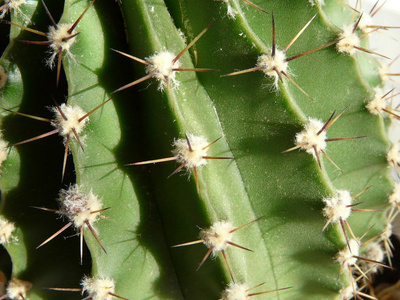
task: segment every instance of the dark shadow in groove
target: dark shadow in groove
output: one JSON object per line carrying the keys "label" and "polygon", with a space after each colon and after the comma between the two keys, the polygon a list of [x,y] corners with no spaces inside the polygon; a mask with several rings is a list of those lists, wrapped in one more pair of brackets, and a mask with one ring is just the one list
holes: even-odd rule
{"label": "dark shadow in groove", "polygon": [[[196,269],[207,249],[202,245],[179,249],[171,249],[170,246],[176,244],[196,239],[199,231],[196,225],[203,227],[211,226],[208,221],[205,225],[204,208],[196,201],[197,195],[193,179],[189,184],[186,176],[176,175],[167,179],[177,166],[174,162],[141,167],[125,166],[126,164],[147,159],[170,156],[170,147],[172,140],[180,135],[172,121],[171,111],[165,106],[167,101],[161,92],[156,91],[158,84],[153,82],[152,86],[142,91],[146,83],[128,89],[115,95],[113,102],[117,111],[121,128],[121,139],[119,144],[113,151],[116,158],[118,167],[126,172],[134,186],[138,197],[140,209],[140,225],[136,228],[132,228],[137,234],[136,238],[142,246],[148,250],[157,262],[161,272],[160,276],[153,284],[154,295],[158,297],[179,299],[185,286],[179,286],[181,278],[186,282],[189,273],[192,279],[192,287],[205,294],[219,297],[221,284],[224,280],[220,261],[209,261],[196,273]],[[119,36],[116,32],[121,32],[123,24],[117,24],[115,19],[110,20],[102,16],[102,26],[105,31],[107,43],[104,50],[109,52],[101,69],[95,71],[99,78],[100,84],[110,92],[131,81],[143,76],[143,66],[134,62],[130,62],[124,57],[112,52],[109,48],[113,48],[140,57],[146,57],[152,53],[147,53],[146,42],[134,43],[138,53],[132,53],[126,46],[114,39]],[[98,13],[116,8],[109,0],[96,2]],[[202,299],[211,298],[192,293],[192,299]],[[142,41],[140,29],[138,29],[137,39]],[[137,69],[136,74],[132,74],[131,65]],[[185,212],[182,207],[190,207],[191,211]],[[186,266],[182,274],[182,265]],[[179,186],[179,190],[173,187]]]}
{"label": "dark shadow in groove", "polygon": [[[61,183],[61,174],[64,149],[62,138],[57,135],[15,147],[12,151],[17,151],[21,161],[21,165],[19,182],[16,188],[2,193],[2,201],[4,201],[3,214],[23,230],[24,238],[18,242],[25,245],[27,249],[27,269],[19,274],[13,274],[21,279],[31,281],[34,285],[31,291],[46,299],[52,299],[55,295],[42,287],[72,286],[81,279],[83,273],[89,273],[91,259],[89,253],[85,248],[84,266],[79,266],[79,239],[74,238],[65,240],[60,236],[39,249],[35,248],[65,224],[57,215],[33,209],[29,206],[40,206],[57,209],[56,199],[60,190],[75,181],[72,159],[68,158],[68,169],[63,183]],[[63,70],[61,74],[61,81],[56,89],[56,72],[49,69],[44,63],[48,57],[46,46],[31,45],[16,42],[10,52],[12,63],[18,65],[21,72],[24,85],[22,104],[17,108],[20,112],[47,118],[54,117],[48,108],[54,105],[52,97],[59,103],[64,102],[67,94],[67,86]],[[3,118],[2,126],[4,138],[12,144],[52,130],[52,126],[46,123],[11,114]],[[43,6],[39,3],[38,8],[34,15],[32,28],[48,31],[49,19],[45,14]],[[57,1],[47,1],[54,18],[58,20],[62,12],[63,2]],[[40,40],[34,34],[22,31],[17,40]],[[71,299],[68,294],[59,294],[56,299]],[[68,236],[76,232],[67,230],[64,235]],[[8,103],[2,103],[6,108]]]}

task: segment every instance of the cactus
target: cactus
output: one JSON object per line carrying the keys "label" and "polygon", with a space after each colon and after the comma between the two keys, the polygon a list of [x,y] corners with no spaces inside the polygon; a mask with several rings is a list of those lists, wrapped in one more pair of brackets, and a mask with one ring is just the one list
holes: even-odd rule
{"label": "cactus", "polygon": [[[398,192],[390,176],[391,170],[400,166],[399,150],[388,141],[387,133],[391,120],[400,118],[397,110],[381,103],[392,98],[385,86],[379,60],[384,53],[372,53],[368,46],[368,26],[361,22],[360,16],[340,1],[253,1],[178,1],[110,0],[86,1],[21,1],[20,6],[11,6],[12,0],[3,8],[4,28],[10,29],[9,44],[0,59],[6,81],[2,87],[1,152],[8,156],[1,165],[1,241],[7,252],[3,252],[2,269],[9,282],[1,299],[78,299],[82,295],[94,299],[124,298],[129,299],[247,299],[254,296],[264,299],[347,299],[366,296],[365,278],[390,263],[391,220],[397,214]],[[67,29],[66,47],[45,40],[55,28]],[[49,12],[58,25],[50,29]],[[381,256],[370,256],[374,244]],[[39,38],[32,30],[43,32]],[[367,105],[374,98],[378,104]]]}

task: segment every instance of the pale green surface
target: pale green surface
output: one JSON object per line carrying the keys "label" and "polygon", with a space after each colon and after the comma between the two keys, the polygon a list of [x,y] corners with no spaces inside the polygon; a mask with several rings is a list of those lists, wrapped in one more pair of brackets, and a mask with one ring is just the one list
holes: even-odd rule
{"label": "pale green surface", "polygon": [[[227,254],[236,280],[252,286],[267,282],[259,291],[292,286],[290,290],[259,297],[265,299],[338,299],[337,291],[349,282],[345,275],[337,281],[339,267],[333,256],[346,245],[337,226],[331,226],[323,234],[322,197],[329,196],[334,188],[349,189],[353,195],[372,184],[372,188],[357,199],[367,208],[384,209],[391,186],[384,156],[389,146],[385,136],[386,128],[379,118],[369,115],[364,108],[364,102],[371,97],[376,77],[360,78],[358,66],[364,55],[353,58],[338,54],[333,46],[290,62],[291,76],[315,101],[311,101],[286,80],[277,93],[270,90],[271,81],[260,72],[222,78],[221,74],[254,67],[258,56],[271,44],[271,17],[237,0],[232,4],[241,14],[234,20],[227,19],[225,3],[188,0],[167,1],[168,10],[163,1],[123,0],[121,7],[126,27],[130,50],[126,48],[122,25],[115,2],[99,0],[88,12],[77,27],[77,43],[70,49],[76,61],[64,58],[70,104],[76,104],[89,111],[110,97],[113,90],[145,75],[143,65],[113,52],[110,47],[144,59],[162,49],[178,54],[185,46],[177,27],[186,35],[188,43],[214,19],[211,28],[180,61],[183,68],[214,68],[219,72],[205,73],[181,72],[176,75],[180,85],[164,92],[157,91],[158,82],[154,79],[122,92],[92,115],[82,136],[85,152],[73,141],[72,148],[78,184],[98,195],[108,209],[95,226],[108,253],[104,254],[89,231],[85,229],[85,237],[92,255],[93,276],[112,276],[117,282],[116,294],[131,299],[217,299],[230,278],[222,257],[207,260],[200,270],[195,271],[207,249],[202,245],[170,249],[170,246],[198,239],[198,227],[205,228],[220,220],[229,220],[237,227],[265,215],[262,220],[235,233],[233,242],[251,249],[253,253],[230,247]],[[278,48],[282,49],[316,12],[320,13],[287,53],[291,56],[332,41],[338,35],[338,11],[343,11],[336,1],[328,1],[325,8],[313,7],[305,0],[257,3],[269,12],[274,11]],[[174,139],[183,137],[186,132],[205,136],[209,142],[222,137],[209,151],[210,156],[233,156],[235,160],[212,160],[198,171],[200,192],[197,196],[193,175],[167,177],[178,166],[172,162],[142,167],[124,166],[128,163],[171,156],[171,144]],[[309,116],[326,120],[335,109],[338,113],[350,103],[349,110],[328,130],[328,137],[368,135],[364,140],[331,142],[328,147],[329,156],[346,172],[342,176],[325,158],[322,171],[311,155],[298,150],[284,154],[280,153],[293,146],[294,137]],[[357,236],[361,235],[373,224],[377,223],[369,236],[379,233],[385,225],[382,213],[356,212],[349,221]],[[50,274],[51,280],[36,275],[33,263],[28,273],[38,286],[77,287],[84,271],[75,271],[69,282]],[[27,242],[28,256],[43,257],[42,249],[34,250],[37,245],[66,222],[59,221]],[[40,166],[40,171],[56,179],[48,197],[53,200],[62,186],[57,181],[60,175],[63,148],[59,145],[55,159],[56,171]],[[73,22],[88,5],[88,1],[68,0],[61,22]],[[10,247],[16,275],[27,267],[25,261],[13,257],[21,250]],[[70,238],[71,252],[75,255],[69,264],[78,268],[78,238]],[[3,179],[2,190],[11,189],[18,185],[18,174]],[[12,152],[13,160],[6,161],[3,172],[13,173],[19,160],[16,152]],[[40,217],[44,224],[55,217],[50,213],[30,211],[33,219]],[[37,198],[44,196],[34,184],[19,191],[19,198],[33,190]],[[18,99],[22,90],[9,85],[4,93]],[[68,248],[59,236],[59,244],[52,240],[45,249]],[[32,176],[31,166],[26,166],[21,177]],[[30,121],[23,131],[30,131],[37,121]],[[25,133],[13,143],[32,136]],[[47,160],[49,151],[42,151],[40,156]],[[47,143],[58,143],[62,138],[53,138]],[[31,77],[32,85],[39,81],[38,76]],[[47,76],[54,84],[55,72]],[[58,292],[56,297],[73,297]],[[45,99],[43,105],[51,105],[51,100]],[[56,208],[49,200],[46,207]],[[17,109],[17,102],[7,107]],[[316,78],[325,80],[316,84]],[[42,63],[38,57],[34,64]]]}

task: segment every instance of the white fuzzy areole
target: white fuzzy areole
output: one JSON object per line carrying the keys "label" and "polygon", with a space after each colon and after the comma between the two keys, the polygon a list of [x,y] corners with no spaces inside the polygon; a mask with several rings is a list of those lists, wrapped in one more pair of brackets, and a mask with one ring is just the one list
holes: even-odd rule
{"label": "white fuzzy areole", "polygon": [[370,14],[364,11],[358,24],[358,28],[364,33],[370,33],[374,31],[374,27],[373,29],[372,27],[374,24],[373,20]]}
{"label": "white fuzzy areole", "polygon": [[331,220],[331,223],[339,223],[340,219],[345,220],[349,217],[351,213],[351,209],[350,205],[352,204],[352,198],[348,190],[337,190],[334,197],[328,198],[324,198],[322,201],[326,204],[323,210],[323,214],[326,218]]}
{"label": "white fuzzy areole", "polygon": [[70,47],[74,44],[77,36],[72,36],[77,33],[73,32],[69,33],[70,27],[71,29],[72,24],[57,24],[57,28],[51,25],[47,34],[48,39],[51,44],[48,46],[52,49],[52,54],[49,60],[48,64],[53,67],[54,63],[55,57],[59,54],[60,50],[70,56],[72,56],[70,51]]}
{"label": "white fuzzy areole", "polygon": [[390,204],[395,205],[395,206],[400,204],[400,182],[396,182],[392,194],[390,195],[388,200]]}
{"label": "white fuzzy areole", "polygon": [[55,115],[55,116],[52,122],[53,126],[60,130],[59,134],[64,137],[70,135],[74,136],[72,129],[75,129],[76,133],[79,135],[83,130],[89,120],[89,117],[87,117],[81,121],[78,120],[86,114],[86,113],[83,109],[76,105],[72,106],[63,103],[60,107],[61,110],[67,119],[65,120],[56,107],[51,108]]}
{"label": "white fuzzy areole", "polygon": [[207,156],[207,152],[208,148],[204,149],[209,143],[207,141],[203,136],[196,136],[192,134],[187,134],[192,150],[191,152],[186,139],[178,139],[173,142],[173,146],[174,148],[172,152],[174,156],[178,157],[177,162],[183,164],[184,162],[187,169],[195,167],[199,167],[207,164],[207,160],[202,157]]}
{"label": "white fuzzy areole", "polygon": [[207,248],[212,248],[212,254],[213,256],[217,255],[217,252],[221,251],[226,249],[229,244],[227,243],[231,241],[233,235],[232,231],[234,228],[231,222],[225,221],[219,221],[221,222],[216,222],[209,228],[201,230],[200,234],[200,238],[203,239],[203,243],[205,244]]}
{"label": "white fuzzy areole", "polygon": [[337,42],[336,46],[337,50],[341,53],[345,53],[351,55],[355,53],[357,49],[354,47],[359,47],[360,45],[360,39],[355,32],[353,34],[353,26],[349,25],[351,26],[344,26],[342,32],[339,36],[340,41],[338,42]]}
{"label": "white fuzzy areole", "polygon": [[26,0],[6,0],[4,3],[11,9],[18,9],[19,7],[20,6],[26,3]]}
{"label": "white fuzzy areole", "polygon": [[227,6],[227,14],[228,18],[232,19],[236,19],[236,15],[237,13],[235,9],[234,11],[234,9],[230,4],[230,0],[222,0]]}
{"label": "white fuzzy areole", "polygon": [[386,157],[388,162],[396,167],[399,163],[400,165],[400,150],[398,144],[393,144]]}
{"label": "white fuzzy areole", "polygon": [[7,220],[2,216],[0,216],[0,244],[8,244],[11,238],[12,238],[12,234],[15,229],[15,225],[14,223]]}
{"label": "white fuzzy areole", "polygon": [[[358,243],[359,242],[354,239],[349,240],[349,247],[346,245],[346,247],[337,254],[336,261],[338,262],[342,265],[348,266],[352,266],[356,263],[358,259],[353,256],[359,256],[359,253],[360,247]],[[351,251],[351,253],[349,249],[349,248],[350,246]]]}
{"label": "white fuzzy areole", "polygon": [[102,208],[102,203],[98,197],[94,195],[91,190],[89,193],[84,193],[79,190],[82,188],[75,184],[70,186],[68,190],[63,189],[60,191],[58,201],[60,205],[60,213],[68,218],[72,223],[73,221],[75,227],[79,228],[85,224],[85,221],[88,221],[92,226],[95,221],[96,222],[99,216],[99,212],[97,213],[92,213],[90,212],[101,210]]}
{"label": "white fuzzy areole", "polygon": [[6,291],[8,298],[6,299],[19,300],[26,300],[28,299],[26,295],[27,291],[32,287],[32,283],[22,280],[14,278],[12,279],[11,279],[7,287]]}
{"label": "white fuzzy areole", "polygon": [[[342,288],[339,292],[341,299],[346,300],[352,299],[354,295],[354,291],[357,291],[358,287],[356,283],[354,282],[352,286],[352,284],[347,286],[348,287]],[[354,289],[353,291],[353,287]],[[354,287],[353,286],[354,284]]]}
{"label": "white fuzzy areole", "polygon": [[223,292],[221,298],[223,300],[245,300],[249,299],[248,294],[248,288],[246,284],[230,283],[227,287]]}
{"label": "white fuzzy areole", "polygon": [[110,293],[115,294],[115,283],[113,279],[107,278],[84,277],[81,282],[82,289],[82,293],[87,293],[89,298],[93,300],[110,300],[114,297]]}
{"label": "white fuzzy areole", "polygon": [[306,152],[315,156],[314,145],[318,151],[326,149],[326,138],[327,138],[325,129],[318,136],[317,134],[322,128],[325,124],[321,121],[313,118],[309,118],[309,122],[304,125],[304,130],[296,134],[295,145],[306,151]]}
{"label": "white fuzzy areole", "polygon": [[378,72],[379,70],[379,75],[382,81],[384,82],[388,81],[390,77],[389,76],[388,74],[390,73],[389,67],[390,66],[381,60],[379,60],[379,67]]}
{"label": "white fuzzy areole", "polygon": [[3,162],[7,159],[8,153],[8,147],[7,149],[8,143],[3,140],[0,137],[0,166],[1,166]]}
{"label": "white fuzzy areole", "polygon": [[381,115],[384,113],[383,108],[386,108],[386,100],[383,98],[382,98],[384,94],[383,93],[381,89],[377,88],[374,89],[375,93],[373,98],[366,106],[366,107],[371,114],[374,115]]}
{"label": "white fuzzy areole", "polygon": [[159,90],[163,90],[166,85],[166,80],[168,80],[174,87],[178,86],[178,82],[175,78],[175,74],[176,72],[172,70],[180,67],[179,61],[173,62],[176,56],[176,55],[168,51],[161,51],[145,59],[149,64],[146,68],[146,74],[153,74],[156,79],[160,82],[159,86]]}
{"label": "white fuzzy areole", "polygon": [[3,5],[4,7],[2,11],[0,13],[0,19],[3,18],[8,11],[14,11],[21,12],[20,8],[19,7],[27,2],[25,1],[27,0],[5,0]]}
{"label": "white fuzzy areole", "polygon": [[393,233],[393,228],[392,224],[388,223],[390,224],[387,224],[385,229],[382,233],[381,236],[380,236],[383,241],[388,241],[392,235]]}
{"label": "white fuzzy areole", "polygon": [[5,86],[8,80],[8,76],[5,71],[3,67],[1,65],[0,68],[0,89],[3,89]]}
{"label": "white fuzzy areole", "polygon": [[[375,242],[370,242],[366,244],[365,244],[362,249],[363,257],[373,261],[382,262],[385,258],[385,253],[382,247],[379,243]],[[371,269],[371,272],[377,272],[379,266],[374,263],[369,262],[365,262],[366,266],[366,270]]]}
{"label": "white fuzzy areole", "polygon": [[277,72],[281,73],[282,71],[286,73],[288,72],[288,63],[286,60],[286,56],[284,52],[276,49],[274,57],[272,57],[272,49],[269,49],[267,53],[262,55],[258,57],[257,63],[256,67],[263,67],[262,72],[266,75],[274,79],[274,88],[278,89],[279,76]]}
{"label": "white fuzzy areole", "polygon": [[324,0],[309,0],[309,1],[312,6],[317,5],[321,6],[325,5],[325,4]]}

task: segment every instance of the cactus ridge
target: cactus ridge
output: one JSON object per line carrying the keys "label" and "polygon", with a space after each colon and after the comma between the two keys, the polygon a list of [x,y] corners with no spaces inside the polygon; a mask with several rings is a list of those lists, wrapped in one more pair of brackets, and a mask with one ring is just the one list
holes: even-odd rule
{"label": "cactus ridge", "polygon": [[[124,0],[118,3],[106,0],[64,0],[63,4],[14,0],[1,6],[0,17],[11,16],[2,23],[10,25],[9,44],[0,61],[5,74],[0,76],[2,108],[1,129],[4,136],[0,184],[2,195],[0,215],[0,241],[10,255],[12,269],[7,275],[9,282],[1,299],[51,299],[58,290],[60,299],[71,299],[64,291],[79,291],[87,294],[86,299],[248,299],[254,296],[267,299],[376,299],[367,288],[375,273],[392,265],[392,223],[399,211],[398,190],[389,172],[400,167],[398,143],[390,144],[387,137],[388,125],[399,117],[398,108],[389,103],[397,94],[385,86],[384,80],[394,80],[395,73],[374,58],[387,56],[369,49],[367,36],[396,26],[373,25],[372,17],[382,9],[376,5],[367,13],[340,1],[267,1],[229,0],[221,2],[188,0],[165,1]],[[41,247],[71,226],[80,236],[80,252],[73,254],[68,240],[55,239],[48,247]],[[64,224],[44,218],[33,207],[55,213],[67,220]],[[44,129],[19,116],[50,123],[55,129],[43,134]],[[58,134],[64,138],[60,146],[50,137],[38,144],[28,142]],[[50,45],[50,59],[42,51],[25,43]],[[151,164],[175,160],[179,165],[172,174],[169,166]],[[54,93],[59,103],[49,111],[45,106]],[[30,32],[46,37],[48,41],[28,41]],[[49,18],[52,24],[48,33],[31,28],[41,28]],[[180,247],[203,243],[208,249],[204,257],[201,247]],[[53,227],[55,233],[36,246]],[[268,291],[255,292],[265,281]],[[220,251],[223,255],[204,265],[209,255],[214,259]],[[126,57],[145,66],[127,64]],[[188,176],[171,176],[185,169]],[[59,210],[51,209],[56,198],[60,206]],[[84,240],[90,252],[84,258]],[[46,68],[57,64],[56,74]],[[196,259],[203,256],[202,260],[196,272]],[[76,285],[81,282],[81,288],[62,288]],[[29,130],[34,138],[24,139]],[[232,251],[231,246],[249,251]],[[195,225],[201,228],[198,240]],[[54,20],[58,14],[62,15],[58,24]],[[42,286],[54,286],[49,290],[41,290]],[[143,161],[147,157],[166,157]],[[287,56],[288,49],[298,54]],[[131,77],[139,79],[124,84]]]}

